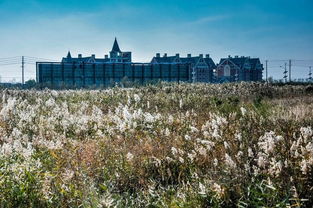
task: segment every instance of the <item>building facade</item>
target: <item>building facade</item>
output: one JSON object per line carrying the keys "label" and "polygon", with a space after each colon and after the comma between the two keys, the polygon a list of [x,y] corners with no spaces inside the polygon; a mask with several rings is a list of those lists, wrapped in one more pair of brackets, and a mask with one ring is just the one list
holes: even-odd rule
{"label": "building facade", "polygon": [[159,81],[178,82],[188,82],[190,79],[191,69],[190,64],[181,62],[171,63],[161,63],[157,64],[147,63],[133,63],[131,59],[131,52],[122,52],[120,49],[116,39],[110,52],[110,58],[107,54],[104,58],[97,58],[93,55],[89,57],[83,57],[79,54],[77,58],[72,57],[70,52],[63,58],[61,62],[37,62],[36,72],[37,82],[46,87],[58,88],[65,87],[71,88],[94,87],[103,87],[115,85],[116,83],[127,82],[137,83],[141,84]]}
{"label": "building facade", "polygon": [[56,87],[90,87],[111,86],[113,84],[125,81],[140,83],[154,82],[159,80],[173,82],[194,82],[217,83],[239,81],[262,81],[262,75],[263,67],[259,58],[241,57],[235,56],[221,59],[217,67],[209,54],[205,55],[193,56],[189,54],[185,57],[180,57],[179,53],[174,56],[168,56],[165,54],[161,57],[160,52],[153,57],[150,63],[132,63],[132,52],[122,52],[115,37],[112,49],[104,58],[98,58],[94,55],[84,57],[80,54],[74,58],[69,51],[67,56],[63,58],[61,62],[41,62],[37,63],[36,72],[37,82],[45,86]]}
{"label": "building facade", "polygon": [[241,56],[241,57],[237,56],[233,57],[229,56],[228,58],[222,58],[219,63],[216,70],[216,76],[217,82],[224,82],[245,81],[262,81],[262,74],[264,69],[262,64],[261,63],[259,58],[253,58]]}
{"label": "building facade", "polygon": [[213,60],[211,59],[209,54],[208,54],[204,57],[202,53],[198,56],[193,56],[192,58],[191,54],[188,54],[187,57],[180,57],[179,53],[174,56],[167,56],[166,52],[161,58],[160,53],[157,53],[156,55],[151,61],[152,64],[158,64],[162,63],[173,64],[181,63],[188,64],[191,66],[191,73],[190,77],[192,82],[207,82],[205,83],[213,82],[213,72],[216,67],[216,66]]}

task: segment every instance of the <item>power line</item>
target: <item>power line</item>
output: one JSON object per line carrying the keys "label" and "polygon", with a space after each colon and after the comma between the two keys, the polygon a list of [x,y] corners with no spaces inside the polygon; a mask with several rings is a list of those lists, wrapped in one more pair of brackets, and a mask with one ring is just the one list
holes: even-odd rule
{"label": "power line", "polygon": [[4,66],[13,65],[17,65],[21,63],[7,63],[5,64],[0,64],[0,66]]}
{"label": "power line", "polygon": [[20,62],[15,61],[13,62],[0,62],[0,66],[2,64],[19,64],[21,62],[19,61]]}
{"label": "power line", "polygon": [[307,60],[303,59],[299,60],[301,59],[268,59],[269,62],[281,62],[290,60],[295,61],[313,61],[313,59],[305,59]]}
{"label": "power line", "polygon": [[[27,61],[33,62],[44,61],[56,61],[58,60],[43,58],[38,57],[24,56],[24,60]],[[0,58],[0,62],[2,63],[4,62],[19,61],[21,60],[22,56],[16,56],[14,57]]]}
{"label": "power line", "polygon": [[0,60],[9,59],[13,59],[22,57],[20,56],[16,56],[14,57],[10,57],[4,58],[0,58]]}
{"label": "power line", "polygon": [[11,60],[4,60],[0,61],[0,63],[4,63],[13,62],[18,62],[21,60],[19,59],[13,59]]}
{"label": "power line", "polygon": [[305,61],[313,62],[313,59],[309,59],[305,60],[293,60],[291,61],[296,61],[307,62]]}
{"label": "power line", "polygon": [[21,58],[19,57],[12,58],[14,57],[10,58],[4,58],[0,59],[0,61],[6,61],[13,60],[17,60]]}
{"label": "power line", "polygon": [[309,65],[305,66],[293,65],[293,66],[301,68],[307,68],[311,66]]}
{"label": "power line", "polygon": [[50,59],[37,57],[25,56],[27,58],[31,59],[35,60],[33,59],[38,60],[43,60],[54,61],[58,61],[56,60]]}
{"label": "power line", "polygon": [[[2,78],[15,78],[20,79],[20,77],[14,76],[0,76]],[[30,79],[28,78],[33,78],[35,77],[28,76],[24,78]]]}

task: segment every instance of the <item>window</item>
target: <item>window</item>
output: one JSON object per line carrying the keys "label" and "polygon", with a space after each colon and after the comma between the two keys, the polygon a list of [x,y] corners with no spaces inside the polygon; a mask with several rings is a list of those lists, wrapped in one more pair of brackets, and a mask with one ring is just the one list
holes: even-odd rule
{"label": "window", "polygon": [[230,76],[230,69],[231,69],[229,65],[225,65],[224,68],[224,76]]}

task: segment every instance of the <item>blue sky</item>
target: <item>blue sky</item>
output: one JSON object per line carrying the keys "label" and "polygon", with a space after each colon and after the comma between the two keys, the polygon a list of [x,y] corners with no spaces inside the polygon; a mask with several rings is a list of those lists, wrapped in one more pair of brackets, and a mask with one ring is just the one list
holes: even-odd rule
{"label": "blue sky", "polygon": [[[17,1],[7,0],[0,0],[0,58],[18,56],[22,55],[60,60],[70,49],[74,57],[79,53],[88,56],[95,53],[98,57],[102,57],[110,51],[115,36],[117,37],[122,50],[133,52],[133,60],[139,62],[149,62],[156,52],[172,54],[180,53],[182,56],[191,53],[195,55],[209,53],[216,63],[220,58],[232,55],[259,57],[263,60],[268,59],[289,59],[300,60],[313,59],[313,0],[187,0],[156,1],[152,0],[141,1],[137,0],[96,0],[92,1],[70,0],[21,0]],[[20,76],[19,65],[14,66],[0,66],[0,74],[2,78]],[[313,65],[312,61],[299,61],[294,63],[302,67],[295,68],[295,75],[305,77],[308,72],[307,65]],[[279,66],[285,62],[272,62],[270,74],[279,78],[281,73]],[[34,65],[26,65],[26,77],[34,77],[35,70]]]}

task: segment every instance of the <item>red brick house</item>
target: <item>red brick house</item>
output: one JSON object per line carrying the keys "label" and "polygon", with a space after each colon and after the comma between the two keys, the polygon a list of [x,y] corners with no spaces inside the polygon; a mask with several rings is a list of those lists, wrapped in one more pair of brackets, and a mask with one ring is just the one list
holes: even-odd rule
{"label": "red brick house", "polygon": [[241,57],[236,56],[234,57],[229,56],[228,58],[222,58],[219,63],[217,67],[216,73],[217,81],[220,82],[246,81],[262,81],[262,78],[263,66],[261,63],[259,58],[253,58],[241,56]]}

